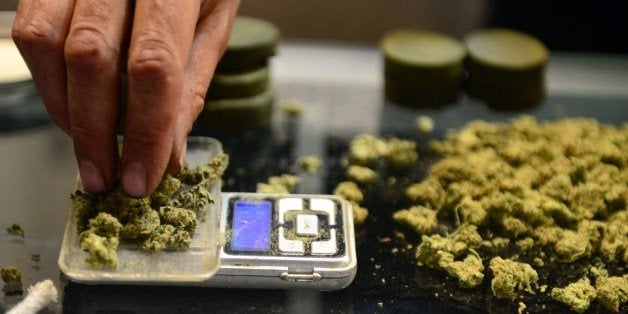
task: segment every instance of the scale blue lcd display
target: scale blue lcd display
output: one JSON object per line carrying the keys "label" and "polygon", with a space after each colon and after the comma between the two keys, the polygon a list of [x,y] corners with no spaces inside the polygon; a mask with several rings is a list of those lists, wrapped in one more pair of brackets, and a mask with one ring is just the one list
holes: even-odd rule
{"label": "scale blue lcd display", "polygon": [[272,205],[270,201],[236,201],[233,207],[233,211],[231,249],[235,251],[268,251],[270,248],[270,239],[272,212]]}

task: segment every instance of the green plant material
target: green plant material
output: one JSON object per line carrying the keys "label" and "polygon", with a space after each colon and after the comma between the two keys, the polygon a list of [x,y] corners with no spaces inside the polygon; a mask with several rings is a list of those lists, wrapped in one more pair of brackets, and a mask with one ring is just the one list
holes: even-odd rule
{"label": "green plant material", "polygon": [[175,178],[170,175],[166,174],[162,180],[154,193],[150,196],[151,202],[151,207],[157,208],[168,205],[171,199],[181,187],[181,182],[179,179]]}
{"label": "green plant material", "polygon": [[272,185],[280,185],[286,187],[286,189],[290,191],[294,191],[296,187],[302,180],[300,177],[288,174],[281,174],[283,175],[270,177],[267,182]]}
{"label": "green plant material", "polygon": [[583,313],[589,308],[590,304],[596,297],[596,289],[591,285],[588,277],[584,277],[576,282],[570,284],[563,288],[553,288],[550,294],[553,299],[559,302],[561,302],[569,306],[572,311],[579,313]]}
{"label": "green plant material", "polygon": [[205,219],[207,214],[206,207],[207,206],[214,203],[211,193],[210,188],[212,181],[202,181],[206,183],[200,183],[189,190],[183,191],[175,196],[170,202],[170,206],[189,209],[197,213],[197,217],[201,220]]}
{"label": "green plant material", "polygon": [[494,258],[490,261],[489,266],[493,274],[493,279],[491,282],[491,288],[494,295],[498,298],[508,298],[513,299],[517,296],[516,292],[520,290],[532,291],[531,285],[537,282],[538,278],[538,274],[529,264],[513,261],[509,259],[503,259],[499,256]]}
{"label": "green plant material", "polygon": [[503,250],[503,249],[507,248],[510,244],[510,240],[509,238],[499,237],[495,237],[488,241],[488,246],[492,248],[497,251]]}
{"label": "green plant material", "polygon": [[176,231],[176,227],[169,225],[160,225],[153,231],[149,237],[145,242],[143,248],[148,251],[155,253],[162,250],[166,248],[172,237]]}
{"label": "green plant material", "polygon": [[488,214],[481,203],[472,199],[471,197],[465,196],[458,204],[455,210],[456,210],[459,217],[461,223],[467,223],[478,226],[484,225],[488,218]]}
{"label": "green plant material", "polygon": [[285,186],[281,185],[273,185],[266,183],[257,183],[256,191],[257,193],[276,194],[290,194],[291,192]]}
{"label": "green plant material", "polygon": [[282,194],[289,194],[293,192],[298,184],[302,181],[301,177],[296,176],[288,174],[283,174],[279,176],[273,176],[268,179],[267,183],[257,183],[257,193]]}
{"label": "green plant material", "polygon": [[121,223],[115,217],[108,213],[104,212],[100,212],[95,218],[89,220],[88,229],[81,233],[80,237],[82,238],[84,234],[86,235],[92,233],[104,237],[118,237],[123,227]]}
{"label": "green plant material", "polygon": [[380,158],[385,157],[389,154],[389,145],[383,140],[370,134],[361,134],[353,138],[351,142],[350,141],[349,154],[350,160],[352,164],[361,165],[363,166],[375,164]]}
{"label": "green plant material", "polygon": [[570,230],[563,230],[560,237],[554,246],[555,252],[561,261],[568,262],[572,262],[584,256],[590,255],[590,247],[589,238],[586,233],[578,232]]}
{"label": "green plant material", "polygon": [[419,266],[427,266],[431,268],[445,271],[451,277],[458,279],[458,284],[464,288],[471,288],[475,287],[481,283],[484,277],[483,272],[484,268],[481,258],[474,249],[481,245],[482,240],[475,226],[466,224],[461,226],[456,232],[446,237],[436,234],[429,236],[423,234],[421,244],[417,247],[416,256]]}
{"label": "green plant material", "polygon": [[221,178],[229,164],[229,158],[227,154],[221,153],[217,153],[207,165],[202,165],[193,169],[186,166],[182,169],[180,174],[176,178],[182,182],[189,185],[196,185],[205,180],[213,182]]}
{"label": "green plant material", "polygon": [[429,178],[419,183],[411,184],[406,190],[406,196],[416,204],[426,206],[435,209],[441,208],[444,204],[446,197],[447,191],[445,191],[438,180],[434,178]]}
{"label": "green plant material", "polygon": [[458,284],[463,288],[473,288],[479,285],[482,281],[484,277],[484,268],[481,257],[473,249],[469,249],[470,254],[467,254],[462,261],[455,261],[453,254],[441,251],[437,252],[439,256],[439,266],[451,277],[458,279]]}
{"label": "green plant material", "polygon": [[177,228],[182,228],[190,233],[194,233],[197,225],[197,220],[194,211],[183,208],[179,208],[167,206],[164,206],[159,209],[159,216],[162,223],[171,225]]}
{"label": "green plant material", "polygon": [[339,183],[336,187],[333,192],[334,195],[341,197],[349,201],[353,201],[359,203],[363,201],[364,197],[363,193],[357,185],[357,184],[351,181],[344,181]]}
{"label": "green plant material", "polygon": [[158,212],[150,207],[146,208],[139,207],[141,208],[135,208],[126,215],[125,216],[126,223],[125,223],[121,232],[121,236],[125,239],[134,239],[143,238],[151,234],[151,232],[159,226],[161,222]]}
{"label": "green plant material", "polygon": [[23,227],[21,225],[14,223],[8,228],[6,230],[8,234],[21,236],[23,238],[25,235],[25,231]]}
{"label": "green plant material", "polygon": [[[483,121],[473,121],[464,128],[447,134],[444,140],[431,142],[431,150],[442,158],[431,167],[424,180],[411,184],[406,190],[406,195],[413,205],[433,210],[438,218],[437,231],[461,224],[477,225],[490,238],[481,244],[485,260],[500,254],[511,254],[524,256],[539,267],[557,262],[568,263],[597,258],[615,265],[628,263],[628,189],[626,178],[628,159],[628,127],[601,124],[591,119],[566,119],[549,122],[539,122],[532,116],[522,116],[509,123],[491,123]],[[506,280],[494,288],[502,295],[512,298],[518,293],[518,289],[512,288],[512,281]]]}
{"label": "green plant material", "polygon": [[117,219],[108,213],[101,212],[94,218],[89,220],[88,228],[79,234],[80,244],[81,249],[89,253],[89,257],[85,260],[90,265],[96,267],[106,266],[107,267],[116,268],[118,264],[118,260],[116,250],[119,243],[119,236],[123,226]]}
{"label": "green plant material", "polygon": [[117,268],[118,264],[118,260],[116,250],[120,240],[116,237],[107,237],[101,236],[95,233],[84,233],[81,234],[81,239],[80,248],[90,254],[85,261],[87,264],[97,268],[106,267],[113,268]]}
{"label": "green plant material", "polygon": [[3,266],[1,270],[0,271],[0,276],[5,283],[10,283],[21,284],[22,280],[22,273],[17,267],[8,265],[7,266]]}
{"label": "green plant material", "polygon": [[435,232],[438,226],[437,213],[436,211],[423,206],[417,205],[419,206],[413,206],[407,209],[397,211],[393,215],[393,219],[398,223],[410,227],[411,229],[419,234],[431,234]]}
{"label": "green plant material", "polygon": [[89,253],[86,263],[96,268],[114,268],[118,266],[117,248],[120,241],[132,243],[143,243],[142,247],[153,253],[170,247],[177,248],[188,248],[199,220],[205,219],[207,211],[206,206],[213,204],[210,188],[215,181],[220,179],[228,164],[228,156],[224,154],[216,154],[208,164],[192,169],[186,166],[177,178],[166,174],[153,195],[138,199],[127,196],[119,187],[104,195],[96,195],[83,191],[76,191],[71,197],[76,214],[75,219],[79,236],[81,249]]}
{"label": "green plant material", "polygon": [[357,225],[363,225],[367,218],[369,214],[369,210],[361,206],[356,202],[354,201],[350,201],[352,207],[354,223]]}
{"label": "green plant material", "polygon": [[217,153],[207,165],[202,165],[194,169],[190,169],[187,165],[182,171],[177,178],[183,183],[193,186],[189,189],[182,188],[174,195],[168,205],[176,207],[189,209],[195,212],[199,220],[205,220],[207,213],[206,206],[215,203],[212,198],[210,189],[212,184],[221,178],[229,163],[229,156],[223,153]]}
{"label": "green plant material", "polygon": [[168,224],[162,224],[152,232],[148,239],[144,243],[143,248],[153,253],[155,253],[170,246],[178,248],[187,248],[192,240],[189,232],[182,228],[177,228]]}
{"label": "green plant material", "polygon": [[423,133],[429,133],[433,131],[435,124],[434,120],[430,117],[425,115],[420,115],[415,119],[415,123],[418,130]]}
{"label": "green plant material", "polygon": [[295,101],[291,101],[281,104],[280,107],[281,111],[286,115],[290,117],[297,117],[301,115],[304,111],[305,109],[302,103]]}
{"label": "green plant material", "polygon": [[356,225],[360,225],[364,223],[369,214],[369,210],[359,205],[364,200],[364,196],[362,192],[356,183],[351,181],[344,181],[339,183],[336,187],[333,192],[334,195],[341,197],[348,201],[352,204],[354,222]]}
{"label": "green plant material", "polygon": [[74,220],[75,218],[77,229],[77,233],[81,233],[87,228],[90,218],[98,214],[98,209],[96,204],[98,197],[87,192],[78,190],[71,194],[72,205],[74,209],[75,215]]}
{"label": "green plant material", "polygon": [[604,257],[610,261],[616,260],[620,260],[628,264],[628,210],[624,209],[613,214],[608,218],[606,226],[603,231],[603,237],[600,244],[599,250]]}
{"label": "green plant material", "polygon": [[612,277],[604,276],[597,276],[595,284],[596,296],[596,300],[609,311],[619,312],[619,306],[628,301],[628,275],[624,275],[623,277],[617,276]]}
{"label": "green plant material", "polygon": [[519,302],[518,304],[517,313],[520,314],[526,313],[525,312],[525,311],[527,307],[524,302]]}
{"label": "green plant material", "polygon": [[418,159],[418,154],[416,151],[416,142],[409,140],[405,140],[394,137],[387,140],[368,134],[359,134],[350,141],[349,148],[349,161],[351,165],[375,168],[379,162],[384,160],[392,167],[398,169],[405,169],[414,165]]}
{"label": "green plant material", "polygon": [[322,161],[320,157],[319,156],[311,155],[306,155],[308,156],[303,156],[298,158],[297,163],[298,167],[304,171],[309,174],[313,174],[319,170],[322,165]]}
{"label": "green plant material", "polygon": [[524,252],[529,250],[533,248],[534,246],[534,239],[533,239],[530,237],[526,237],[526,238],[519,240],[516,241],[515,244],[517,248],[518,248],[520,252]]}
{"label": "green plant material", "polygon": [[406,140],[400,139],[394,137],[389,139],[387,143],[388,148],[387,150],[388,152],[385,157],[389,164],[394,168],[400,169],[404,169],[408,168],[412,166],[417,162],[418,158],[418,154],[416,151],[416,142],[410,140]]}
{"label": "green plant material", "polygon": [[378,176],[376,172],[370,168],[356,165],[350,165],[346,171],[346,175],[348,179],[355,182],[359,184],[371,184],[376,181]]}

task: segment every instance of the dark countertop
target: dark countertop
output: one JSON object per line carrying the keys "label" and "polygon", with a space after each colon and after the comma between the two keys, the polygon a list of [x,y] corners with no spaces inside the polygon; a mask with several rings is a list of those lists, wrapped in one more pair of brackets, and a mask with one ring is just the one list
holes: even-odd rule
{"label": "dark countertop", "polygon": [[[355,228],[358,257],[358,272],[354,283],[347,288],[337,292],[225,289],[180,287],[92,286],[67,282],[58,271],[57,260],[76,172],[76,168],[70,140],[51,124],[0,133],[0,265],[17,265],[23,272],[23,289],[43,279],[52,279],[61,293],[61,301],[46,308],[45,312],[92,313],[263,312],[441,312],[446,310],[460,312],[516,312],[516,303],[485,301],[486,286],[480,293],[462,292],[443,275],[415,267],[412,255],[412,239],[402,240],[395,237],[390,214],[403,206],[398,185],[420,180],[428,160],[418,169],[405,174],[390,173],[399,179],[396,184],[380,186],[365,200],[371,214],[365,226]],[[272,64],[274,85],[278,104],[290,100],[297,100],[305,105],[303,116],[289,120],[276,110],[271,128],[236,135],[215,134],[231,157],[231,165],[225,177],[223,191],[255,191],[255,184],[273,175],[294,171],[291,167],[299,156],[313,153],[324,157],[325,169],[314,176],[305,176],[298,193],[330,193],[343,176],[340,159],[352,137],[363,132],[417,139],[420,153],[425,156],[427,140],[440,137],[450,128],[460,128],[468,121],[479,118],[494,121],[506,121],[521,114],[531,114],[543,119],[581,116],[597,118],[600,122],[620,124],[628,122],[628,56],[553,53],[547,73],[548,96],[542,104],[526,111],[496,112],[462,95],[458,103],[438,110],[421,110],[399,107],[383,101],[379,71],[381,63],[375,47],[296,43],[284,43]],[[436,121],[436,129],[428,136],[415,131],[414,118],[420,114],[430,115]],[[8,235],[3,231],[13,223],[19,223],[27,230],[24,238]],[[0,310],[6,310],[20,300],[20,296],[0,294]],[[556,304],[544,309],[534,302],[525,300],[530,311],[566,310]],[[40,254],[41,261],[31,261],[31,254]]]}

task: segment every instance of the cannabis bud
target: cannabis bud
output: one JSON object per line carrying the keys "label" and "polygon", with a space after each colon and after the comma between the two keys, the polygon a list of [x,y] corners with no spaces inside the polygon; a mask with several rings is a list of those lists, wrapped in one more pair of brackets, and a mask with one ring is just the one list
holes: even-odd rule
{"label": "cannabis bud", "polygon": [[199,219],[204,219],[207,212],[206,206],[214,203],[210,190],[212,184],[221,178],[228,164],[228,155],[218,153],[208,164],[192,169],[186,166],[178,177],[165,175],[155,192],[148,197],[138,199],[127,196],[119,187],[104,195],[96,195],[83,191],[77,191],[71,195],[79,237],[81,249],[89,253],[86,263],[94,267],[103,267],[114,268],[118,267],[117,249],[120,242],[137,243],[145,250],[154,253],[169,248],[187,249],[191,243]]}

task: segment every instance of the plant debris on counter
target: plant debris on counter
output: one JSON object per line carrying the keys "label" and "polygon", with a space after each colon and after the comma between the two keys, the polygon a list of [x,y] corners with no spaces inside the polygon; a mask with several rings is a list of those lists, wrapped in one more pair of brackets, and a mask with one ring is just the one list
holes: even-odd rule
{"label": "plant debris on counter", "polygon": [[17,267],[9,265],[5,266],[4,265],[0,271],[0,276],[2,280],[6,283],[11,283],[20,284],[22,281],[22,273]]}
{"label": "plant debris on counter", "polygon": [[297,159],[297,166],[308,174],[313,174],[317,172],[320,168],[322,165],[322,161],[320,157],[315,155],[305,155],[307,156],[302,156]]}
{"label": "plant debris on counter", "polygon": [[25,236],[25,232],[24,228],[20,225],[16,223],[15,223],[6,229],[6,230],[8,234],[15,235],[23,237]]}
{"label": "plant debris on counter", "polygon": [[302,178],[294,175],[288,174],[283,174],[278,176],[273,176],[268,179],[267,183],[257,183],[256,192],[260,193],[281,194],[289,194],[293,192],[298,184],[302,181]]}
{"label": "plant debris on counter", "polygon": [[[570,306],[573,310],[580,309],[566,287],[578,281],[573,274],[577,274],[593,288],[593,298],[588,295],[582,299],[597,302],[607,310],[616,312],[628,299],[627,276],[625,270],[628,254],[628,125],[618,126],[601,124],[592,119],[575,118],[541,122],[530,116],[522,116],[509,123],[491,123],[479,120],[471,122],[464,129],[449,131],[444,140],[431,143],[431,150],[439,159],[434,162],[423,179],[405,184],[406,197],[411,206],[396,211],[392,218],[406,231],[411,230],[421,238],[415,246],[418,265],[442,271],[464,289],[476,289],[487,279],[494,298],[504,298],[518,303],[536,294],[544,294]],[[356,183],[359,190],[372,192],[373,181],[381,179],[386,169],[394,173],[385,180],[398,187],[404,177],[391,162],[390,154],[400,154],[405,161],[414,159],[408,153],[394,152],[387,140],[362,133],[350,141],[345,176]],[[571,265],[570,277],[548,279],[548,273],[561,269],[562,265]],[[355,166],[372,170],[375,175],[361,176],[356,174]],[[589,270],[597,267],[609,269],[603,277]],[[402,164],[407,168],[418,165],[416,160]],[[404,144],[405,152],[415,150],[413,145]],[[528,303],[524,309],[531,310]]]}

